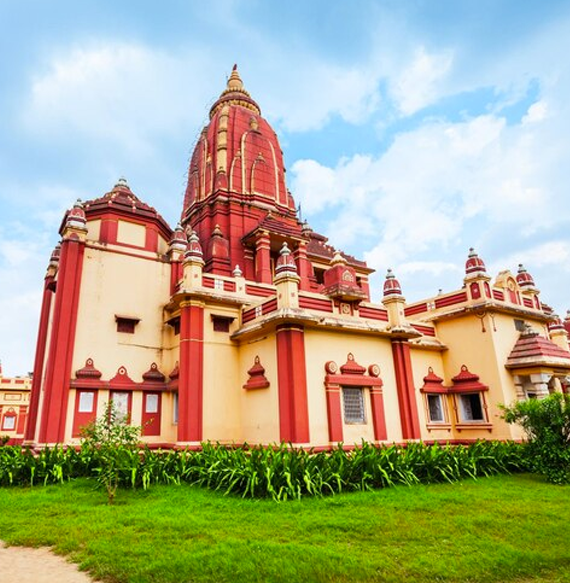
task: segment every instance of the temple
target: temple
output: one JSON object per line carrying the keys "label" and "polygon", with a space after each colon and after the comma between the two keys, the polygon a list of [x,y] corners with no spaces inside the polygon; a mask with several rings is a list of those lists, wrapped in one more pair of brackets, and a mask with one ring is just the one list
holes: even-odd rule
{"label": "temple", "polygon": [[466,257],[465,273],[456,290],[408,304],[395,274],[388,270],[382,290],[372,290],[382,301],[372,302],[367,264],[341,251],[299,219],[288,187],[280,142],[234,68],[225,89],[211,108],[209,124],[202,131],[191,158],[180,223],[172,229],[156,210],[143,202],[122,178],[104,195],[76,204],[64,215],[60,230],[61,241],[54,250],[46,272],[25,442],[36,445],[79,442],[82,426],[103,413],[110,400],[133,424],[142,426],[143,440],[156,447],[196,446],[203,442],[266,444],[280,442],[315,447],[415,440],[454,442],[519,438],[518,429],[503,422],[499,405],[567,390],[570,374],[569,319],[562,323],[542,301],[532,276],[522,267],[492,277],[474,249]]}

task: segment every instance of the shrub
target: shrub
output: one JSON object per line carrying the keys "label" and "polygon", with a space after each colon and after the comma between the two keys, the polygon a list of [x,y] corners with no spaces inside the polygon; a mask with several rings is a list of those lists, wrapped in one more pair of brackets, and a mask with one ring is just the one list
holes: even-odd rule
{"label": "shrub", "polygon": [[112,403],[108,403],[104,415],[89,424],[82,429],[82,443],[81,447],[82,457],[87,459],[87,463],[95,474],[98,482],[106,490],[109,504],[113,504],[117,489],[121,480],[122,473],[131,471],[133,467],[133,458],[138,458],[138,454],[140,445],[139,441],[141,428],[137,426],[131,426],[126,418],[120,414]]}
{"label": "shrub", "polygon": [[570,395],[555,393],[542,400],[532,399],[519,402],[509,407],[504,407],[504,419],[509,423],[517,423],[523,427],[528,438],[528,462],[531,470],[544,475],[549,482],[561,484],[570,482]]}

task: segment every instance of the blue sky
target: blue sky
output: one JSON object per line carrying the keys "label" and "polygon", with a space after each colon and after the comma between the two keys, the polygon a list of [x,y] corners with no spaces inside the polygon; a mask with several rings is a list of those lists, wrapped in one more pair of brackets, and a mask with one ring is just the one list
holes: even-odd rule
{"label": "blue sky", "polygon": [[408,301],[461,287],[467,248],[476,247],[492,275],[523,262],[542,291],[542,298],[563,316],[570,305],[570,200],[567,183],[570,154],[570,3],[564,2],[468,1],[313,1],[241,0],[202,3],[179,0],[123,2],[112,1],[0,0],[0,291],[0,357],[6,374],[22,374],[32,369],[43,276],[63,212],[78,198],[87,199],[102,195],[124,174],[137,196],[156,207],[173,226],[180,214],[189,154],[213,103],[236,62],[245,84],[280,137],[288,172],[288,185],[312,227],[326,234],[334,245],[367,260],[378,271],[373,281],[373,299],[379,302],[385,269],[394,268]]}

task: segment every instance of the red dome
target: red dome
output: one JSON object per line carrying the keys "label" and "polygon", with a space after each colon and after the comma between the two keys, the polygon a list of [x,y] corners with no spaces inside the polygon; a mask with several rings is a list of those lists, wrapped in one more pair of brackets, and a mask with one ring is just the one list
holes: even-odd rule
{"label": "red dome", "polygon": [[386,277],[383,288],[383,296],[391,296],[402,295],[401,287],[399,282],[396,278],[391,269],[388,269]]}
{"label": "red dome", "polygon": [[473,248],[470,248],[468,258],[466,262],[465,267],[466,274],[479,273],[486,273],[486,267],[484,262],[478,255]]}
{"label": "red dome", "polygon": [[516,279],[518,283],[521,287],[534,287],[535,283],[532,277],[526,270],[523,265],[524,264],[519,264]]}

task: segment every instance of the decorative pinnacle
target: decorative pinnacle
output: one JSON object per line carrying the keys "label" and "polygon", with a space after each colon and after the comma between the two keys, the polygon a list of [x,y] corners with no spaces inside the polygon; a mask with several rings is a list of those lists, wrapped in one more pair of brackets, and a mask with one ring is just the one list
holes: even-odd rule
{"label": "decorative pinnacle", "polygon": [[130,188],[129,187],[127,180],[124,176],[120,176],[115,186],[116,187]]}
{"label": "decorative pinnacle", "polygon": [[234,64],[232,71],[227,83],[227,89],[233,91],[243,91],[244,88],[243,83],[237,69],[237,64]]}

